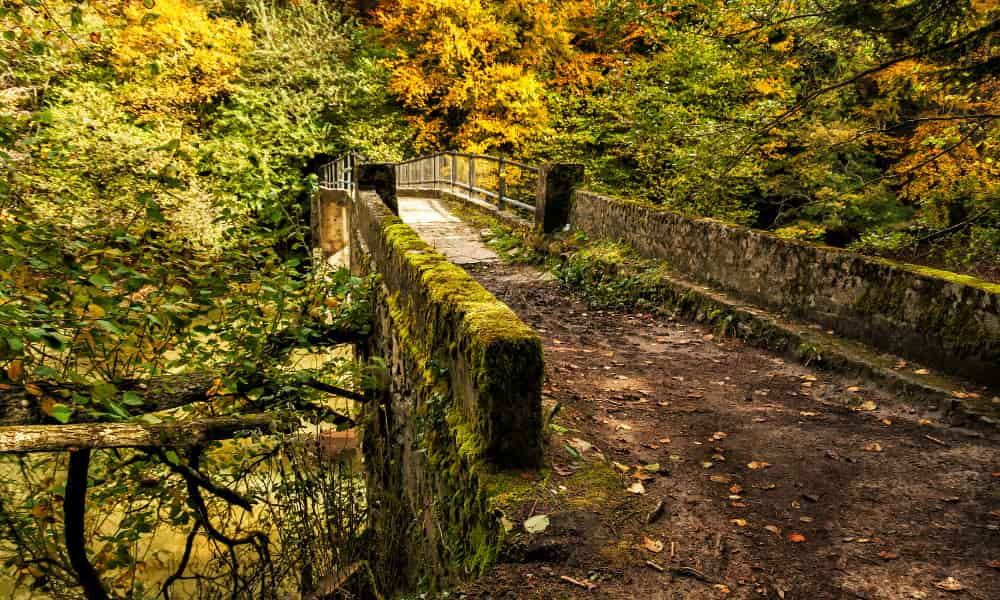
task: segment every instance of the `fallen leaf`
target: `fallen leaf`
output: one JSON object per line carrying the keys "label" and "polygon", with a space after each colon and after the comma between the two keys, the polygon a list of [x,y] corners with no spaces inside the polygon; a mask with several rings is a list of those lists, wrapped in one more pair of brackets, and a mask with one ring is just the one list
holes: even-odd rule
{"label": "fallen leaf", "polygon": [[646,471],[642,469],[637,469],[632,475],[633,478],[642,481],[647,481],[654,480],[655,476]]}
{"label": "fallen leaf", "polygon": [[725,484],[730,482],[730,478],[725,475],[710,475],[710,480],[717,483],[721,483]]}
{"label": "fallen leaf", "polygon": [[897,553],[889,551],[882,551],[877,555],[884,560],[888,561],[898,559],[899,555]]}
{"label": "fallen leaf", "polygon": [[771,466],[771,464],[763,461],[753,461],[749,463],[748,462],[747,467],[752,470],[758,470],[767,468]]}
{"label": "fallen leaf", "polygon": [[647,550],[654,553],[658,553],[662,551],[664,547],[664,545],[662,541],[652,539],[644,535],[643,538],[643,547]]}
{"label": "fallen leaf", "polygon": [[624,473],[628,473],[631,469],[630,467],[621,463],[617,462],[612,462],[613,466],[619,471],[624,474]]}
{"label": "fallen leaf", "polygon": [[810,375],[803,375],[799,377],[804,381],[813,382],[817,381],[817,380],[816,376]]}
{"label": "fallen leaf", "polygon": [[723,584],[713,584],[713,588],[724,594],[727,594],[731,592],[730,588],[727,585]]}
{"label": "fallen leaf", "polygon": [[799,516],[799,521],[805,523],[810,523],[814,521],[814,518],[809,516],[801,516],[800,518]]}
{"label": "fallen leaf", "polygon": [[926,375],[930,374],[930,371],[926,369],[922,368],[914,371],[914,374],[921,375]]}
{"label": "fallen leaf", "polygon": [[861,388],[857,386],[851,386],[847,388],[848,393],[849,392],[854,393],[861,391],[862,388]]}
{"label": "fallen leaf", "polygon": [[661,438],[657,441],[662,444],[667,444],[671,443],[671,439],[667,437],[663,437],[665,438]]}
{"label": "fallen leaf", "polygon": [[641,467],[646,471],[655,473],[660,471],[661,467],[659,463],[650,463]]}
{"label": "fallen leaf", "polygon": [[988,567],[995,569],[1000,570],[1000,560],[991,560],[986,563]]}
{"label": "fallen leaf", "polygon": [[703,336],[703,338],[704,340],[709,341],[713,340],[715,336],[712,334],[707,334]]}
{"label": "fallen leaf", "polygon": [[818,413],[810,411],[801,411],[800,410],[799,415],[803,417],[813,417],[818,416]]}
{"label": "fallen leaf", "polygon": [[710,439],[712,441],[719,441],[729,436],[726,432],[718,431],[714,433],[713,434]]}
{"label": "fallen leaf", "polygon": [[690,398],[695,399],[699,399],[704,397],[704,393],[695,391],[694,391],[687,393],[687,397]]}
{"label": "fallen leaf", "polygon": [[641,481],[637,481],[627,488],[628,492],[639,495],[644,495],[646,492],[644,485]]}
{"label": "fallen leaf", "polygon": [[523,525],[526,531],[533,534],[540,533],[546,530],[550,523],[549,517],[546,515],[537,515],[524,521]]}
{"label": "fallen leaf", "polygon": [[788,536],[789,541],[795,543],[801,543],[807,541],[804,535],[797,533],[793,533]]}
{"label": "fallen leaf", "polygon": [[928,426],[932,425],[932,421],[927,419],[920,419],[917,424],[924,426]]}
{"label": "fallen leaf", "polygon": [[701,466],[705,469],[710,469],[714,467],[714,463],[710,461],[703,461],[702,463],[701,461]]}
{"label": "fallen leaf", "polygon": [[741,486],[737,484],[732,484],[734,485],[730,486],[729,491],[733,494],[740,494],[743,490],[742,486]]}
{"label": "fallen leaf", "polygon": [[513,530],[515,526],[515,524],[504,516],[500,521],[503,528],[505,532],[509,532]]}
{"label": "fallen leaf", "polygon": [[872,452],[882,452],[882,446],[877,442],[870,442],[865,444],[863,448],[865,451]]}
{"label": "fallen leaf", "polygon": [[953,577],[949,576],[943,580],[934,583],[934,586],[945,591],[954,592],[963,590],[964,586],[957,580]]}
{"label": "fallen leaf", "polygon": [[568,441],[568,445],[578,452],[580,455],[584,454],[593,448],[593,444],[582,439],[578,438],[574,438]]}
{"label": "fallen leaf", "polygon": [[868,400],[861,403],[855,410],[860,411],[864,411],[868,412],[876,410],[878,407],[876,401]]}
{"label": "fallen leaf", "polygon": [[19,380],[23,374],[23,368],[21,360],[12,360],[6,368],[8,379],[13,382]]}
{"label": "fallen leaf", "polygon": [[892,425],[892,421],[887,418],[883,418],[879,420],[883,425],[887,426],[891,426]]}
{"label": "fallen leaf", "polygon": [[736,519],[731,519],[731,523],[738,526],[739,527],[744,527],[747,525],[747,521],[745,519],[739,518],[734,518]]}
{"label": "fallen leaf", "polygon": [[779,527],[772,525],[768,525],[764,527],[764,529],[779,536],[781,535],[781,531]]}

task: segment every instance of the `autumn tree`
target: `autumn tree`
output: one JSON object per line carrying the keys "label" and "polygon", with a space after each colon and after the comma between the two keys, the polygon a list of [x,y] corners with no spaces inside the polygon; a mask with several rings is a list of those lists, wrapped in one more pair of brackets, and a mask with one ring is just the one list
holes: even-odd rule
{"label": "autumn tree", "polygon": [[427,2],[399,0],[386,3],[376,14],[377,23],[382,29],[384,43],[396,53],[390,60],[393,75],[390,85],[404,107],[417,133],[416,150],[455,148],[479,151],[518,152],[525,143],[544,129],[548,119],[545,100],[546,82],[557,68],[567,63],[575,53],[566,19],[575,10],[573,2],[544,2],[529,0],[513,2],[438,0]]}

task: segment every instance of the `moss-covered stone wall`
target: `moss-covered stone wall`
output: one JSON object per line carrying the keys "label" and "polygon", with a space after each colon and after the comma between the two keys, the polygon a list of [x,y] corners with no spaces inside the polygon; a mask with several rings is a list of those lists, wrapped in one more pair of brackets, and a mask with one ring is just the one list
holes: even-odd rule
{"label": "moss-covered stone wall", "polygon": [[376,303],[376,331],[360,353],[385,360],[388,384],[380,402],[366,406],[363,447],[369,479],[369,497],[375,517],[374,537],[381,564],[378,571],[387,589],[436,588],[468,575],[479,573],[497,557],[501,531],[488,497],[489,480],[505,470],[536,466],[541,458],[541,409],[542,353],[540,339],[507,308],[463,271],[422,241],[414,231],[395,217],[374,192],[357,193],[351,215],[351,267],[358,273],[377,273],[382,280]]}
{"label": "moss-covered stone wall", "polygon": [[596,237],[627,242],[644,257],[665,259],[674,271],[765,306],[815,322],[825,328],[950,373],[968,377],[994,387],[1000,386],[1000,286],[946,272],[862,256],[848,251],[779,238],[768,233],[705,219],[692,218],[656,207],[606,197],[585,191],[576,191],[570,217],[571,227]]}

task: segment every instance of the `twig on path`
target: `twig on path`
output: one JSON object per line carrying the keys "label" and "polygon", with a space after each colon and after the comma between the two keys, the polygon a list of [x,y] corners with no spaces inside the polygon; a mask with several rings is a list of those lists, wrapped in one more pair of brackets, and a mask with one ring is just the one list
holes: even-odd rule
{"label": "twig on path", "polygon": [[692,567],[684,566],[673,567],[675,566],[669,566],[670,570],[677,575],[689,577],[708,583],[713,583],[705,574]]}
{"label": "twig on path", "polygon": [[588,581],[580,581],[575,579],[568,576],[562,575],[560,579],[567,582],[587,590],[592,590],[598,586]]}
{"label": "twig on path", "polygon": [[925,438],[933,442],[942,446],[947,447],[948,445],[947,443],[941,440],[936,438],[929,435],[924,435]]}
{"label": "twig on path", "polygon": [[658,520],[663,514],[664,510],[664,501],[660,500],[654,509],[647,515],[646,520],[646,524],[651,524]]}

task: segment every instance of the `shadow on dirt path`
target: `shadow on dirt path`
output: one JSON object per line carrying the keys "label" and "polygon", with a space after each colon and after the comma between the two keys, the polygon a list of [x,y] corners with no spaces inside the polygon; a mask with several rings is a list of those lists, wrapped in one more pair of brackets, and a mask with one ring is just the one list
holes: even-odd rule
{"label": "shadow on dirt path", "polygon": [[[546,470],[523,475],[531,491],[518,498],[509,514],[517,556],[459,591],[468,597],[690,599],[706,598],[861,599],[1000,598],[1000,435],[994,428],[957,429],[923,421],[890,393],[840,375],[814,370],[729,338],[720,339],[698,325],[638,313],[591,310],[560,285],[531,267],[481,263],[468,268],[473,276],[541,334],[546,352],[545,403],[561,406],[549,433]],[[528,517],[547,515],[550,524],[542,533],[528,534],[521,525]]]}

